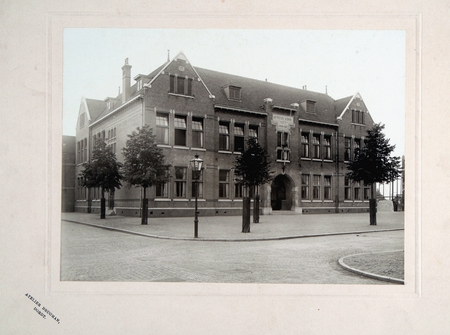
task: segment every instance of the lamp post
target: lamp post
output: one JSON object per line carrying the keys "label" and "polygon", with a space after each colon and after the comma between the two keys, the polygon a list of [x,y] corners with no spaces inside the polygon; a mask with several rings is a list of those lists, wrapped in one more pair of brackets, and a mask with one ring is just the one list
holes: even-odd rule
{"label": "lamp post", "polygon": [[195,182],[195,208],[194,229],[194,237],[197,238],[198,236],[198,203],[197,205],[198,199],[198,182],[200,175],[203,163],[203,160],[199,158],[198,154],[196,154],[194,160],[193,158],[190,162],[192,170],[192,175],[193,179]]}

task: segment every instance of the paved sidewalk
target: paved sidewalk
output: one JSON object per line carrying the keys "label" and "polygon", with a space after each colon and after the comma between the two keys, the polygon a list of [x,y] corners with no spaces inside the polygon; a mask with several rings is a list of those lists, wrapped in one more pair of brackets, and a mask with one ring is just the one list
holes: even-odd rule
{"label": "paved sidewalk", "polygon": [[140,225],[140,217],[108,216],[104,219],[100,219],[98,214],[74,213],[62,213],[62,220],[86,224],[150,237],[159,238],[205,241],[245,241],[268,240],[355,233],[365,233],[378,231],[399,230],[404,229],[404,216],[402,212],[392,212],[388,213],[377,213],[377,226],[369,226],[369,213],[286,215],[282,214],[266,215],[260,216],[260,223],[251,223],[251,233],[242,233],[242,218],[238,216],[225,216],[199,217],[198,232],[198,238],[194,240],[194,219],[189,217],[177,218],[148,218],[148,225]]}
{"label": "paved sidewalk", "polygon": [[[404,212],[379,212],[377,216],[377,226],[369,226],[369,213],[331,214],[290,215],[285,213],[261,216],[259,224],[251,223],[251,233],[242,233],[242,216],[227,216],[199,217],[199,237],[195,239],[193,218],[148,218],[148,225],[140,225],[140,217],[108,216],[104,219],[100,219],[98,214],[74,213],[62,213],[62,220],[132,234],[154,238],[199,241],[213,241],[244,242],[301,238],[347,234],[362,234],[386,231],[404,230]],[[401,250],[387,250],[383,253],[349,255],[338,260],[340,267],[363,276],[403,284],[404,272],[404,256]]]}

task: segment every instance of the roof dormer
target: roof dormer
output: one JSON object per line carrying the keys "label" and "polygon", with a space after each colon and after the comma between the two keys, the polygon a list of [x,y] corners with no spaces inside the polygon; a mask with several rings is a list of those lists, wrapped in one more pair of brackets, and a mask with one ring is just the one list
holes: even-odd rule
{"label": "roof dormer", "polygon": [[300,104],[305,112],[312,114],[315,114],[316,112],[316,101],[307,99],[308,100],[305,100]]}
{"label": "roof dormer", "polygon": [[229,85],[225,87],[224,86],[224,91],[228,99],[228,100],[241,101],[242,98],[241,93],[241,87],[233,85]]}

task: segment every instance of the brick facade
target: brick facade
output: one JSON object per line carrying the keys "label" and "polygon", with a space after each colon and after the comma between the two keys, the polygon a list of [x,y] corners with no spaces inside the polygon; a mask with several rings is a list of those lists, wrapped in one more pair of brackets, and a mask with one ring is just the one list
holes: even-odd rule
{"label": "brick facade", "polygon": [[[204,161],[199,200],[199,215],[239,215],[242,209],[242,191],[234,182],[233,165],[249,136],[256,136],[260,144],[268,153],[274,178],[271,183],[260,187],[262,213],[267,214],[277,210],[286,210],[298,213],[368,211],[364,185],[347,185],[345,178],[345,161],[357,145],[362,145],[366,130],[374,124],[359,93],[336,101],[325,94],[270,83],[194,67],[181,52],[176,58],[166,63],[148,75],[137,75],[133,86],[128,87],[129,66],[127,61],[123,68],[123,93],[116,98],[107,98],[103,101],[83,98],[80,108],[76,139],[77,175],[82,169],[81,163],[89,159],[94,139],[100,137],[113,147],[119,161],[123,161],[122,150],[130,133],[145,124],[151,126],[169,164],[171,180],[164,188],[150,188],[147,193],[149,200],[149,217],[180,216],[192,216],[194,205],[192,178],[190,161],[197,153]],[[141,189],[124,186],[114,194],[115,212],[120,215],[140,216]],[[99,190],[87,190],[77,187],[75,210],[99,212]]]}

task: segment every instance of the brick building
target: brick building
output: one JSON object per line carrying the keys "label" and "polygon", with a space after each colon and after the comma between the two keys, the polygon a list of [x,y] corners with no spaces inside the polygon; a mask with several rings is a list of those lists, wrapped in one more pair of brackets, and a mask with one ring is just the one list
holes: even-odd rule
{"label": "brick building", "polygon": [[[345,177],[345,162],[351,159],[355,148],[362,145],[366,130],[374,124],[360,93],[337,100],[326,94],[299,89],[195,67],[182,52],[149,74],[137,74],[131,84],[131,67],[126,59],[122,71],[122,92],[119,96],[98,100],[82,98],[76,129],[76,152],[77,174],[81,171],[83,162],[88,160],[95,139],[102,138],[112,147],[119,161],[123,161],[122,150],[129,134],[146,123],[153,128],[158,144],[163,150],[170,169],[171,180],[166,185],[148,189],[149,217],[193,215],[194,200],[190,161],[197,153],[205,162],[199,186],[199,215],[236,215],[241,213],[243,189],[234,180],[233,167],[235,159],[245,148],[246,138],[256,137],[261,146],[267,150],[274,173],[272,182],[260,187],[262,215],[281,210],[299,213],[368,211],[369,187],[356,183],[350,183]],[[115,212],[120,215],[140,215],[141,189],[124,186],[114,194]],[[99,190],[77,187],[75,211],[100,211]]]}
{"label": "brick building", "polygon": [[76,184],[75,180],[76,166],[76,161],[75,146],[76,140],[75,136],[63,136],[62,141],[62,178],[61,185],[62,183],[61,196],[61,208],[62,212],[73,212],[75,209],[75,192]]}

